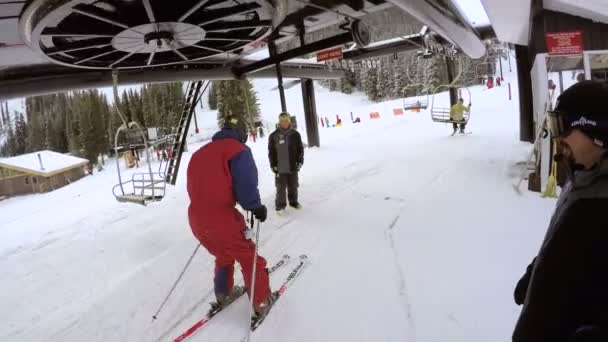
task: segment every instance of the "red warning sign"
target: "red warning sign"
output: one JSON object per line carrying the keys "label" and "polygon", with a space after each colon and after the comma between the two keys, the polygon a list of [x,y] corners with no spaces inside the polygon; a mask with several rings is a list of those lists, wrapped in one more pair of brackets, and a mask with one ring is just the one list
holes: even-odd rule
{"label": "red warning sign", "polygon": [[317,62],[321,62],[329,60],[337,59],[341,59],[343,56],[342,47],[337,47],[339,48],[335,48],[318,52],[317,52],[316,56],[317,58]]}
{"label": "red warning sign", "polygon": [[546,42],[548,54],[552,56],[557,55],[579,55],[583,53],[583,40],[581,31],[573,31],[571,32],[558,32],[546,33]]}

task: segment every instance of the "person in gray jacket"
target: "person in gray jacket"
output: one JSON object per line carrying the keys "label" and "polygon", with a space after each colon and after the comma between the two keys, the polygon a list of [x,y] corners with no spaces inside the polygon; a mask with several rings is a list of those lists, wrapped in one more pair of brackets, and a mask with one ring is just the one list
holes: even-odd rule
{"label": "person in gray jacket", "polygon": [[286,195],[290,206],[297,209],[302,208],[298,201],[298,195],[299,179],[298,174],[304,162],[304,154],[303,145],[300,134],[296,130],[291,127],[291,118],[289,113],[284,112],[279,115],[279,124],[276,130],[269,136],[268,143],[270,165],[275,175],[276,195],[275,204],[277,212],[284,210],[287,204]]}
{"label": "person in gray jacket", "polygon": [[608,85],[592,81],[581,81],[560,94],[554,111],[548,112],[548,126],[552,135],[558,142],[556,159],[568,169],[568,179],[563,188],[544,240],[538,253],[515,288],[514,297],[516,303],[523,306],[512,337],[513,342],[608,342],[608,134]]}

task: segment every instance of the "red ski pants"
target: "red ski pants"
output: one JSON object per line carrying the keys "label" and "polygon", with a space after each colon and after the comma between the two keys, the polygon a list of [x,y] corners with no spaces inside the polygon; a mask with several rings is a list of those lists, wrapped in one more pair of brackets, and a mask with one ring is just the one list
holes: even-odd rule
{"label": "red ski pants", "polygon": [[[241,229],[233,229],[230,227],[224,227],[217,229],[204,229],[198,231],[197,237],[203,246],[216,258],[215,263],[215,269],[214,286],[216,294],[228,294],[234,285],[234,262],[237,261],[241,266],[244,280],[249,296],[251,296],[250,292],[253,268],[253,261],[255,249],[255,245],[251,240],[246,240]],[[262,257],[258,255],[256,259],[256,269],[255,290],[253,303],[255,307],[270,297],[269,279],[266,260]]]}

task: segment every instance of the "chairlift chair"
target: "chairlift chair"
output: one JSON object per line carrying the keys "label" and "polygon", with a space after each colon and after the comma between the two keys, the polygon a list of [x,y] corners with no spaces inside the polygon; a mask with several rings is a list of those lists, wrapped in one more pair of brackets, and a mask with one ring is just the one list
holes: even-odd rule
{"label": "chairlift chair", "polygon": [[404,91],[403,106],[404,110],[412,110],[416,109],[421,110],[427,110],[429,103],[429,95],[427,90],[417,91],[416,96],[416,100],[409,99],[405,97],[408,88],[411,88],[422,85],[411,85],[405,87]]}
{"label": "chairlift chair", "polygon": [[434,93],[432,97],[431,106],[431,117],[433,122],[446,123],[450,123],[467,124],[470,118],[471,112],[470,107],[468,112],[463,113],[463,121],[458,121],[452,120],[451,115],[451,107],[437,107],[435,104],[435,99],[436,95],[441,88],[445,88],[449,90],[451,88],[456,88],[460,91],[460,90],[464,90],[468,95],[468,100],[470,104],[471,100],[471,94],[468,88],[464,87],[457,87],[449,85],[441,85],[435,89]]}
{"label": "chairlift chair", "polygon": [[[116,199],[120,202],[134,203],[144,205],[149,202],[162,200],[165,194],[166,186],[166,182],[162,172],[152,172],[150,157],[150,146],[141,127],[136,122],[132,122],[126,125],[124,124],[119,127],[115,136],[115,149],[119,182],[113,187],[112,191]],[[145,152],[148,172],[137,172],[133,173],[130,180],[123,181],[120,165],[119,153],[133,148],[143,148]],[[138,144],[120,145],[119,140],[121,134],[132,135],[139,132],[141,139]]]}
{"label": "chairlift chair", "polygon": [[[116,131],[114,143],[115,147],[118,182],[112,189],[112,193],[119,202],[145,205],[150,202],[162,200],[165,194],[166,184],[165,178],[161,172],[153,172],[150,157],[150,145],[143,129],[137,122],[127,122],[117,107],[117,111],[123,123]],[[137,172],[133,173],[130,180],[123,181],[120,165],[119,152],[129,149],[144,149],[146,158],[147,172]],[[115,103],[119,103],[118,96],[118,89],[117,70],[113,70],[113,88]],[[126,144],[120,143],[126,140]]]}

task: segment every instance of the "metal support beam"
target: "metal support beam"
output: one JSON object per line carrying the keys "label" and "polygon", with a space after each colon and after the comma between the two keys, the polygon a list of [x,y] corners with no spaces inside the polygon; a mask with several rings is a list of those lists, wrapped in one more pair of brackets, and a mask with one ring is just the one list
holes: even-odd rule
{"label": "metal support beam", "polygon": [[[55,64],[44,64],[34,66],[7,68],[3,70],[0,76],[0,101],[16,98],[77,90],[112,86],[111,70],[94,70],[60,66]],[[218,67],[213,69],[198,67],[194,64],[189,64],[187,69],[182,67],[166,68],[133,69],[126,69],[121,72],[121,85],[132,85],[144,83],[156,83],[194,80],[200,79],[211,80],[234,80],[235,76],[229,68]],[[292,78],[333,79],[341,79],[344,75],[344,71],[336,69],[329,71],[324,65],[293,63],[287,62],[282,64],[281,74],[285,77]],[[248,78],[261,78],[276,79],[277,75],[274,69],[265,69],[248,75]]]}
{"label": "metal support beam", "polygon": [[399,8],[408,13],[421,22],[426,23],[431,30],[453,42],[466,54],[472,58],[481,58],[485,53],[485,47],[478,32],[474,29],[464,17],[459,8],[448,1],[444,6],[440,5],[444,2],[435,1],[413,0],[387,0]]}
{"label": "metal support beam", "polygon": [[[275,65],[279,92],[282,112],[287,112],[286,101],[283,84],[283,80],[280,62],[277,62]],[[268,46],[269,46],[269,54],[271,59],[275,56],[277,55],[276,47],[275,43],[271,41]]]}
{"label": "metal support beam", "polygon": [[517,68],[519,91],[520,128],[520,141],[534,142],[535,137],[534,130],[533,96],[532,90],[531,71],[528,47],[519,45],[515,45],[515,49]]}
{"label": "metal support beam", "polygon": [[238,77],[241,77],[245,74],[270,67],[284,61],[302,56],[307,54],[345,44],[351,43],[353,40],[352,34],[348,32],[336,36],[325,39],[297,48],[284,52],[263,60],[246,65],[242,67],[237,67],[233,69],[233,73]]}
{"label": "metal support beam", "polygon": [[[454,79],[455,75],[454,74],[454,63],[452,59],[446,59],[447,74],[448,82],[450,85]],[[450,102],[450,106],[452,106],[458,102],[458,97],[459,97],[457,88],[451,87],[449,90]]]}
{"label": "metal support beam", "polygon": [[[314,88],[314,83],[312,79],[302,79],[301,85],[304,109],[306,127],[308,144],[309,147],[320,147],[320,139],[318,125],[318,120],[316,110],[316,104]],[[299,32],[300,44],[301,48],[305,46],[305,27],[302,22],[298,28]]]}
{"label": "metal support beam", "polygon": [[[360,60],[368,58],[378,57],[411,50],[419,50],[424,48],[423,35],[414,35],[402,40],[392,42],[384,44],[360,48],[344,52],[343,59],[352,60]],[[491,27],[492,26],[480,26],[475,28],[483,39],[492,39],[496,37],[495,33]],[[442,37],[433,33],[431,33],[438,43],[445,45],[446,44],[451,44]]]}
{"label": "metal support beam", "polygon": [[308,143],[308,147],[320,147],[320,139],[318,125],[318,119],[316,111],[316,104],[315,99],[314,84],[313,80],[309,79],[303,79],[301,83],[306,127]]}
{"label": "metal support beam", "polygon": [[378,57],[382,56],[410,50],[419,50],[424,48],[422,36],[418,35],[407,39],[380,45],[346,51],[343,54],[343,59],[356,61],[368,58]]}

